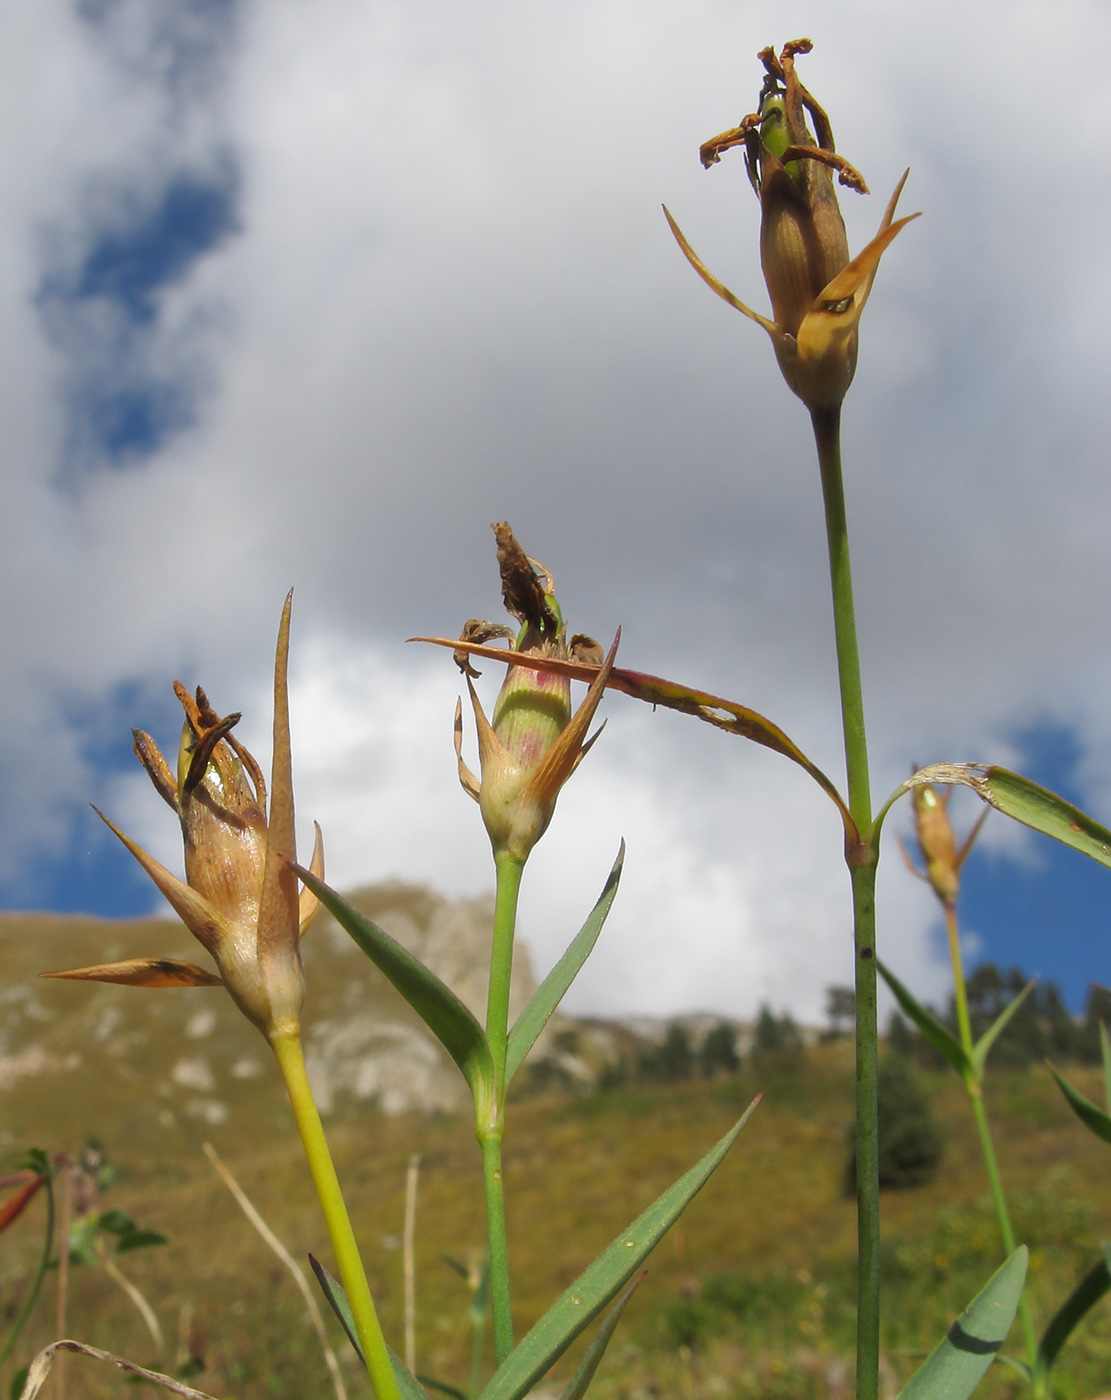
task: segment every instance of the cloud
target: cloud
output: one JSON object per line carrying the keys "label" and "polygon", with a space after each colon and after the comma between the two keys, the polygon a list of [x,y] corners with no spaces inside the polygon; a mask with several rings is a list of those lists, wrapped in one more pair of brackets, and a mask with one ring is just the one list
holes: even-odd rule
{"label": "cloud", "polygon": [[[702,289],[671,243],[657,206],[664,198],[701,254],[738,294],[760,307],[755,208],[739,156],[702,172],[697,144],[750,110],[759,82],[754,52],[772,39],[812,33],[806,76],[878,197],[844,202],[854,249],[873,234],[887,191],[910,163],[906,208],[926,210],[886,257],[862,326],[861,367],[846,410],[846,466],[876,793],[890,791],[913,760],[1011,756],[1022,727],[1044,718],[1075,728],[1084,748],[1081,780],[1095,805],[1111,796],[1111,728],[1106,717],[1106,364],[1098,306],[1107,271],[1105,182],[1095,178],[1110,97],[1100,82],[1069,82],[1067,138],[1044,114],[1078,32],[1095,53],[1110,21],[1093,0],[904,11],[861,0],[794,4],[778,37],[754,5],[608,1],[543,9],[499,0],[313,4],[83,4],[47,0],[22,20],[3,59],[7,128],[23,134],[0,173],[0,346],[7,395],[0,434],[8,475],[1,558],[7,655],[0,692],[8,722],[0,816],[8,872],[63,849],[86,798],[115,794],[143,825],[139,789],[71,717],[83,707],[102,724],[168,726],[170,712],[152,699],[176,673],[227,709],[261,707],[279,600],[296,583],[301,810],[326,817],[334,872],[346,883],[396,872],[471,891],[488,882],[487,854],[450,771],[451,663],[417,657],[399,639],[498,611],[488,522],[506,518],[555,575],[571,625],[606,638],[622,623],[625,663],[690,681],[768,712],[833,775],[841,763],[822,521],[808,428],[758,332]],[[622,834],[630,840],[628,877],[580,1004],[584,1008],[750,1007],[763,997],[815,1016],[824,982],[849,978],[846,901],[833,809],[784,763],[676,716],[648,716],[615,697],[609,731],[563,799],[522,915],[541,964],[552,959],[590,906]],[[928,903],[893,863],[883,890],[892,959],[928,990],[941,987]]]}

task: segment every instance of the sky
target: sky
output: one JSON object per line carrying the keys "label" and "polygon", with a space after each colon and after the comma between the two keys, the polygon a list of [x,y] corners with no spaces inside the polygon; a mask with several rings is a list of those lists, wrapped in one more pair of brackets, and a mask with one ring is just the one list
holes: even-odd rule
{"label": "sky", "polygon": [[[343,889],[395,876],[470,895],[493,884],[488,841],[455,776],[450,725],[460,681],[448,654],[404,642],[500,613],[491,521],[509,520],[528,552],[551,569],[569,625],[607,641],[622,626],[621,662],[729,697],[771,716],[835,780],[843,773],[821,505],[807,415],[780,379],[765,335],[708,293],[674,247],[659,206],[665,201],[702,257],[746,302],[766,309],[757,253],[758,211],[738,152],[704,172],[697,146],[754,108],[760,48],[807,34],[816,46],[799,68],[874,194],[841,198],[853,250],[864,246],[906,167],[905,212],[924,211],[887,252],[862,323],[859,370],[845,407],[844,456],[875,793],[887,794],[918,764],[976,759],[1015,767],[1111,818],[1111,572],[1105,322],[1111,90],[1098,73],[1111,18],[1099,0],[938,0],[927,8],[858,0],[787,0],[774,11],[743,0],[310,0],[42,0],[6,6],[0,69],[0,411],[1,513],[0,906],[138,915],[159,907],[142,874],[89,809],[93,801],[174,869],[181,862],[176,824],[130,755],[132,725],[174,751],[181,719],[170,683],[203,684],[218,712],[243,711],[239,736],[265,760],[271,709],[268,673],[282,598],[295,587],[291,682],[299,830],[324,827],[330,881]],[[553,963],[594,902],[622,837],[629,843],[623,886],[598,949],[567,1001],[578,1014],[753,1013],[762,1001],[818,1022],[827,985],[852,980],[850,909],[835,809],[805,775],[775,755],[682,716],[609,695],[604,735],[567,788],[526,875],[520,929],[540,973]],[[970,954],[1055,977],[1078,1008],[1089,980],[1107,981],[1111,875],[993,815],[967,868],[963,921]],[[935,905],[889,841],[879,886],[880,953],[924,998],[943,1001],[949,984]],[[952,806],[959,826],[976,818],[967,793]]]}

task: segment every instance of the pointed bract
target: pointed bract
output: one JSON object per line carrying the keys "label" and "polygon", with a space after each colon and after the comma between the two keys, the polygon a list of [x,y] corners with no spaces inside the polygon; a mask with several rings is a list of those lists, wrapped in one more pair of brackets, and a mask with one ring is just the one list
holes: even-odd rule
{"label": "pointed bract", "polygon": [[[283,608],[275,663],[274,756],[268,814],[266,783],[255,759],[231,734],[240,715],[217,716],[201,688],[192,695],[179,682],[173,686],[185,713],[176,776],[149,734],[133,730],[135,751],[159,793],[178,813],[183,835],[186,881],[181,881],[100,813],[103,819],[144,868],[180,918],[216,961],[220,976],[190,964],[167,959],[138,959],[43,975],[147,987],[224,985],[245,1015],[271,1040],[298,1032],[304,986],[299,940],[318,908],[318,899],[307,890],[300,893],[291,861],[296,859],[286,676],[291,594]],[[311,870],[322,879],[324,866],[322,837],[317,827]]]}
{"label": "pointed bract", "polygon": [[155,988],[170,988],[190,986],[223,986],[221,977],[192,963],[173,959],[138,958],[65,971],[40,973],[40,977],[74,980],[86,980],[121,985]]}

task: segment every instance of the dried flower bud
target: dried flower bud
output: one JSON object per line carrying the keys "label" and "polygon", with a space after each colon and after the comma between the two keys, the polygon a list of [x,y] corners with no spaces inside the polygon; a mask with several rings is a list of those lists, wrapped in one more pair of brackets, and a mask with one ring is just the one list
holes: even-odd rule
{"label": "dried flower bud", "polygon": [[[941,794],[930,783],[912,787],[915,832],[925,869],[923,877],[930,884],[941,903],[948,909],[954,909],[960,886],[960,871],[987,814],[986,808],[958,850],[957,837],[947,811],[951,790]],[[915,874],[920,874],[907,856],[909,866]]]}
{"label": "dried flower bud", "polygon": [[[478,732],[481,780],[477,779],[462,760],[462,708],[457,708],[455,730],[460,779],[465,791],[478,802],[495,854],[523,862],[549,825],[558,794],[597,736],[586,741],[586,734],[610,674],[616,651],[616,643],[578,711],[573,714],[567,677],[511,664],[493,710],[492,722],[487,719],[471,681],[473,669],[468,666],[467,681]],[[511,651],[567,661],[573,655],[600,655],[599,644],[578,634],[568,646],[550,575],[526,556],[506,524],[495,525],[505,607],[522,624]],[[465,630],[462,641],[503,634],[505,629],[474,621]]]}
{"label": "dried flower bud", "polygon": [[[274,761],[268,819],[266,783],[255,759],[231,734],[240,714],[219,718],[199,687],[194,698],[179,682],[173,686],[185,712],[176,776],[149,734],[134,730],[134,749],[157,790],[178,815],[184,838],[186,883],[179,880],[106,818],[102,818],[136,857],[185,924],[217,962],[219,977],[193,964],[167,959],[137,959],[42,975],[150,987],[224,985],[245,1015],[270,1039],[298,1033],[304,986],[299,941],[317,908],[317,899],[307,891],[297,892],[297,880],[287,861],[295,857],[286,677],[290,607],[288,598],[282,616],[275,670]],[[312,872],[323,877],[322,845],[318,828]]]}
{"label": "dried flower bud", "polygon": [[877,237],[852,261],[832,179],[834,171],[842,185],[867,194],[864,178],[835,151],[829,118],[798,79],[794,58],[811,50],[809,39],[789,42],[777,57],[770,47],[759,54],[766,72],[758,111],[704,144],[699,154],[706,168],[717,162],[724,151],[743,145],[750,179],[761,202],[761,261],[775,320],[768,320],[741,303],[701,262],[665,209],[672,231],[691,264],[718,295],[769,332],[782,373],[791,389],[813,410],[838,408],[851,383],[856,367],[858,323],[883,252],[909,218],[891,223],[902,182],[889,204]]}

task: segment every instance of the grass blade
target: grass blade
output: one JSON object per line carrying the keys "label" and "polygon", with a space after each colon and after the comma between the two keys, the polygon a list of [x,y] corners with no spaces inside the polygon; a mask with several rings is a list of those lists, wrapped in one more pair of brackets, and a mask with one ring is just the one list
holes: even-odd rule
{"label": "grass blade", "polygon": [[326,884],[300,865],[294,865],[299,877],[428,1025],[457,1064],[470,1086],[476,1101],[493,1093],[493,1063],[485,1034],[475,1017],[447,986],[401,945],[350,905]]}
{"label": "grass blade", "polygon": [[1111,1143],[1111,1115],[1102,1110],[1069,1084],[1053,1065],[1046,1062],[1050,1071],[1077,1117],[1097,1136],[1106,1142]]}
{"label": "grass blade", "polygon": [[506,1357],[482,1392],[479,1400],[518,1400],[530,1390],[588,1324],[624,1286],[724,1158],[757,1105],[756,1098],[739,1121],[704,1158],[660,1196],[584,1271]]}
{"label": "grass blade", "polygon": [[425,1387],[442,1394],[452,1397],[452,1400],[470,1400],[464,1392],[453,1386],[430,1377],[422,1375],[418,1379]]}
{"label": "grass blade", "polygon": [[559,1400],[582,1400],[605,1352],[627,1304],[646,1274],[642,1273],[629,1284],[609,1311],[568,1386]]}
{"label": "grass blade", "polygon": [[966,1400],[987,1371],[1006,1338],[1015,1317],[1025,1280],[1028,1258],[1027,1247],[1021,1246],[1000,1267],[899,1394],[898,1400]]}
{"label": "grass blade", "polygon": [[915,999],[913,995],[881,961],[877,960],[878,969],[903,1011],[916,1025],[929,1042],[953,1067],[964,1078],[975,1075],[974,1066],[958,1040],[949,1029]]}
{"label": "grass blade", "polygon": [[345,1291],[339,1281],[310,1252],[308,1259],[321,1289],[360,1359],[366,1365],[357,1337],[353,1315]]}
{"label": "grass blade", "polygon": [[[364,1366],[365,1360],[358,1344],[354,1321],[349,1302],[341,1283],[310,1253],[309,1262],[322,1290]],[[388,1348],[391,1362],[402,1400],[428,1400],[427,1393],[393,1350]]]}
{"label": "grass blade", "polygon": [[981,1079],[983,1075],[987,1056],[998,1037],[1036,985],[1036,979],[1032,979],[1023,989],[1003,1010],[992,1025],[979,1039],[973,1049],[972,1062],[976,1078]]}
{"label": "grass blade", "polygon": [[1048,1374],[1065,1342],[1082,1319],[1111,1289],[1111,1245],[1104,1243],[1104,1255],[1080,1281],[1050,1322],[1039,1346],[1034,1371],[1035,1386],[1041,1389]]}
{"label": "grass blade", "polygon": [[617,892],[625,853],[625,844],[622,840],[618,855],[599,898],[579,933],[533,995],[511,1029],[507,1044],[506,1084],[510,1082],[596,943]]}
{"label": "grass blade", "polygon": [[317,1335],[336,1395],[337,1400],[347,1400],[346,1390],[336,1356],[330,1343],[320,1310],[303,1271],[260,1214],[230,1170],[222,1161],[211,1144],[206,1142],[202,1147],[211,1164],[254,1229],[290,1274],[304,1301],[312,1325]]}

